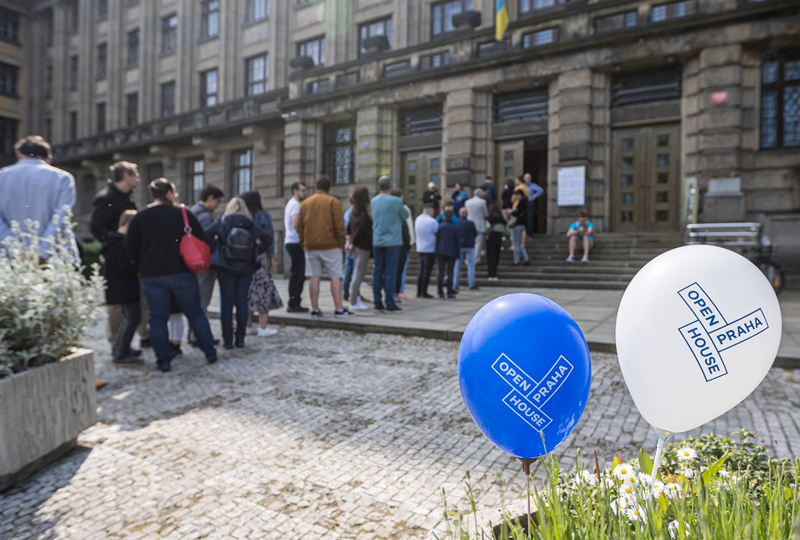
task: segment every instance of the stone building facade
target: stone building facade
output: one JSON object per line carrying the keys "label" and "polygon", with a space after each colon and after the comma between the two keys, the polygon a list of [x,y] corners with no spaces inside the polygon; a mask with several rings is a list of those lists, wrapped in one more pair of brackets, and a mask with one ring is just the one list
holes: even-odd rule
{"label": "stone building facade", "polygon": [[[15,8],[22,16],[22,47],[30,56],[26,80],[31,107],[17,130],[43,133],[54,141],[57,162],[75,173],[80,188],[78,211],[84,222],[92,195],[104,185],[108,165],[120,157],[140,163],[144,179],[165,175],[179,184],[182,200],[192,202],[204,183],[218,184],[227,194],[251,188],[260,190],[277,225],[294,181],[310,183],[322,172],[334,178],[333,193],[345,200],[356,183],[375,191],[377,176],[389,173],[403,189],[412,208],[419,213],[423,189],[432,180],[447,197],[455,181],[475,188],[491,175],[500,190],[505,179],[529,171],[546,191],[538,206],[538,232],[561,235],[580,210],[588,210],[599,232],[680,233],[693,207],[701,221],[759,221],[781,247],[780,260],[794,272],[800,272],[800,5],[794,0],[508,0],[510,25],[503,41],[495,41],[493,0],[43,0]],[[584,178],[584,198],[559,201],[558,173]],[[696,184],[700,196],[688,195]],[[147,202],[143,188],[136,197]]]}

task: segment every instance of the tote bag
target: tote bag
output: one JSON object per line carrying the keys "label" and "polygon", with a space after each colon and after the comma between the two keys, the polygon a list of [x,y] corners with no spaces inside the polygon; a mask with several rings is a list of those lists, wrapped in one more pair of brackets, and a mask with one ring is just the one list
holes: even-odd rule
{"label": "tote bag", "polygon": [[211,260],[211,254],[210,247],[203,241],[193,235],[189,222],[187,212],[184,205],[180,205],[183,216],[184,226],[184,234],[179,244],[180,252],[185,264],[192,273],[199,274],[205,272],[210,268]]}

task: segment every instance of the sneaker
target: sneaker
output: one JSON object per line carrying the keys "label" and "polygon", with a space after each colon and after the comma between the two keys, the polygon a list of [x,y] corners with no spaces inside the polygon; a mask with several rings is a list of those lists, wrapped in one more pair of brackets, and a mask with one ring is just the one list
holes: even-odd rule
{"label": "sneaker", "polygon": [[147,347],[151,347],[151,340],[148,338],[140,338],[140,342],[139,343],[140,347],[144,348]]}
{"label": "sneaker", "polygon": [[174,358],[182,355],[182,350],[180,346],[181,345],[178,345],[170,344],[170,353],[172,358]]}
{"label": "sneaker", "polygon": [[573,262],[575,261],[574,256],[570,255],[566,260],[566,262]]}
{"label": "sneaker", "polygon": [[304,313],[309,311],[309,308],[300,306],[288,306],[286,310],[287,312],[294,313]]}
{"label": "sneaker", "polygon": [[355,304],[351,304],[351,305],[349,309],[351,311],[361,311],[368,310],[368,307],[364,304],[361,301],[360,297],[359,296],[359,301]]}
{"label": "sneaker", "polygon": [[523,266],[530,266],[530,260],[526,260],[525,262],[524,260]]}
{"label": "sneaker", "polygon": [[386,310],[385,306],[383,304],[379,304],[372,309],[377,312],[385,312]]}
{"label": "sneaker", "polygon": [[234,347],[235,346],[231,343],[225,343],[223,346],[224,349],[227,350],[232,350]]}
{"label": "sneaker", "polygon": [[402,313],[402,309],[398,306],[396,305],[392,305],[394,306],[387,307],[385,311],[386,313],[393,314],[398,314]]}
{"label": "sneaker", "polygon": [[447,296],[447,300],[453,300],[457,299],[457,296],[454,294],[450,294]]}
{"label": "sneaker", "polygon": [[313,317],[319,318],[323,316],[322,310],[318,309],[313,311],[309,314]]}
{"label": "sneaker", "polygon": [[213,364],[217,362],[218,359],[215,355],[214,357],[207,359],[207,360],[209,364]]}
{"label": "sneaker", "polygon": [[268,326],[264,328],[259,328],[257,332],[258,337],[267,337],[272,336],[278,333],[279,332],[275,329],[271,328]]}
{"label": "sneaker", "polygon": [[169,365],[163,366],[165,365],[157,364],[157,369],[163,373],[166,373],[170,371],[171,369]]}
{"label": "sneaker", "polygon": [[587,255],[584,255],[580,261],[584,263],[589,262],[589,259]]}
{"label": "sneaker", "polygon": [[398,299],[402,301],[408,301],[412,298],[402,293],[399,296],[398,294]]}
{"label": "sneaker", "polygon": [[334,313],[335,318],[347,318],[356,316],[356,314],[351,312],[346,309],[342,308],[344,309],[338,310]]}
{"label": "sneaker", "polygon": [[142,354],[142,350],[132,349],[133,348],[129,349],[129,355],[132,356],[139,356]]}
{"label": "sneaker", "polygon": [[430,299],[434,298],[433,296],[427,293],[426,293],[422,295],[422,298],[426,299]]}
{"label": "sneaker", "polygon": [[130,355],[121,359],[114,359],[112,363],[115,366],[122,367],[126,367],[135,366],[143,364],[143,360],[136,356]]}
{"label": "sneaker", "polygon": [[245,345],[243,340],[241,341],[236,341],[235,343],[235,347],[238,348],[244,348]]}
{"label": "sneaker", "polygon": [[259,329],[253,325],[252,326],[248,326],[246,329],[246,335],[256,335],[259,333]]}
{"label": "sneaker", "polygon": [[477,286],[473,286],[469,288],[471,289],[469,290],[476,291],[477,291],[481,289]]}

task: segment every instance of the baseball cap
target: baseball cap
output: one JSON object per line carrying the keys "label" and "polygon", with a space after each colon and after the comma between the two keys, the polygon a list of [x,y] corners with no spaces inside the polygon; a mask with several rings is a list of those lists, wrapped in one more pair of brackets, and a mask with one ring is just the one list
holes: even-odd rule
{"label": "baseball cap", "polygon": [[436,187],[436,184],[433,182],[429,182],[428,185],[429,188]]}

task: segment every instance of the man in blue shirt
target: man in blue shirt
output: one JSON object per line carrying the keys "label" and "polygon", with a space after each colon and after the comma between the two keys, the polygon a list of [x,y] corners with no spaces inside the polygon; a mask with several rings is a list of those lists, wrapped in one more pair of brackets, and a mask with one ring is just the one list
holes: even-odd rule
{"label": "man in blue shirt", "polygon": [[436,216],[436,220],[438,223],[442,223],[444,219],[443,211],[449,209],[452,213],[452,223],[458,228],[459,222],[453,201],[449,201],[444,204],[442,209],[442,213],[440,213]]}
{"label": "man in blue shirt", "polygon": [[454,276],[454,289],[459,290],[459,279],[460,269],[463,261],[466,257],[468,268],[468,283],[470,290],[479,290],[475,282],[475,245],[478,232],[475,223],[468,219],[468,212],[466,208],[462,208],[458,229],[460,253],[455,265]]}
{"label": "man in blue shirt", "polygon": [[446,280],[447,288],[447,299],[456,299],[456,292],[453,287],[454,283],[453,281],[455,262],[460,253],[460,249],[458,235],[458,228],[452,223],[453,215],[452,210],[448,208],[443,211],[444,217],[442,223],[440,223],[436,238],[436,247],[435,251],[438,265],[437,272],[437,291],[440,299],[445,299],[443,286]]}
{"label": "man in blue shirt", "polygon": [[525,173],[523,177],[524,182],[528,190],[528,205],[526,229],[527,236],[532,236],[536,231],[536,204],[533,202],[540,197],[544,192],[543,188],[533,181],[531,173]]}
{"label": "man in blue shirt", "polygon": [[[402,313],[401,308],[395,303],[395,295],[398,263],[403,242],[402,233],[403,221],[410,216],[400,198],[392,195],[392,188],[391,179],[387,176],[381,176],[378,181],[380,194],[371,200],[371,211],[373,222],[373,256],[374,260],[373,281],[374,306],[375,311],[390,313]],[[385,291],[386,305],[382,301],[382,291]]]}
{"label": "man in blue shirt", "polygon": [[454,216],[460,215],[460,209],[464,207],[466,200],[469,199],[469,195],[467,191],[463,187],[461,183],[455,183],[452,196],[452,199],[454,203]]}
{"label": "man in blue shirt", "polygon": [[567,236],[569,240],[569,257],[565,260],[568,262],[575,262],[574,254],[578,241],[582,243],[584,253],[581,262],[588,262],[590,249],[593,245],[593,223],[588,220],[588,214],[583,211],[579,213],[579,220],[572,224],[567,232]]}

